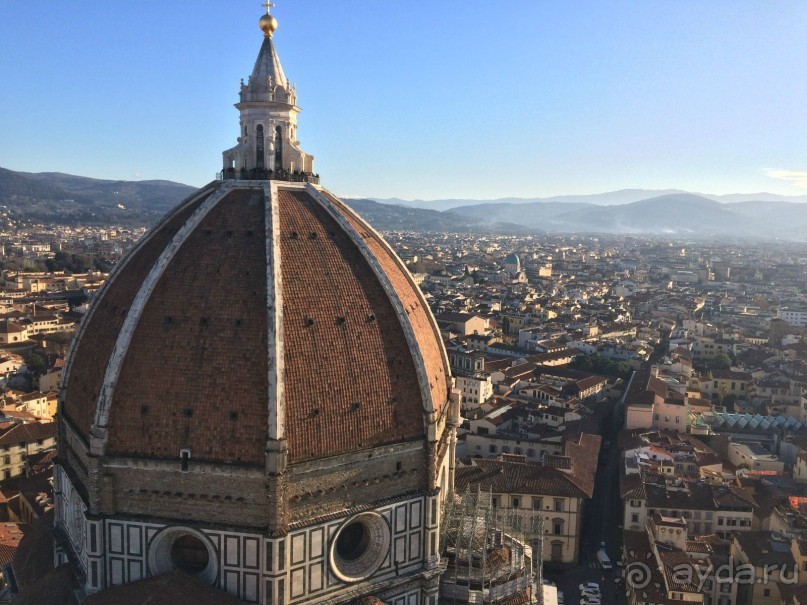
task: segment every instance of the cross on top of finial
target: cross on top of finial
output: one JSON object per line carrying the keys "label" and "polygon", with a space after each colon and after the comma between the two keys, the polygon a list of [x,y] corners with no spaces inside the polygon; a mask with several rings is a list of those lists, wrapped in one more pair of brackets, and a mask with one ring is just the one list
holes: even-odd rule
{"label": "cross on top of finial", "polygon": [[269,0],[260,6],[267,8],[266,9],[266,14],[270,14],[271,7],[272,8],[276,6],[276,5]]}

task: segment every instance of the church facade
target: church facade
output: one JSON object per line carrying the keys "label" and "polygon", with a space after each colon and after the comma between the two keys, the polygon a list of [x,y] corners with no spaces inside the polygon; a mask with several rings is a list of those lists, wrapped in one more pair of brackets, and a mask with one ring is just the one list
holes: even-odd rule
{"label": "church facade", "polygon": [[259,20],[265,37],[250,79],[240,87],[238,145],[224,152],[220,177],[182,202],[143,238],[113,271],[82,323],[65,368],[59,415],[58,463],[54,469],[58,563],[71,563],[87,595],[179,570],[250,604],[347,603],[369,598],[396,605],[436,605],[439,592],[441,501],[452,488],[459,401],[437,325],[412,276],[384,239],[338,198],[320,186],[310,157],[297,142],[297,98],[282,69],[272,38],[278,22],[268,13]]}

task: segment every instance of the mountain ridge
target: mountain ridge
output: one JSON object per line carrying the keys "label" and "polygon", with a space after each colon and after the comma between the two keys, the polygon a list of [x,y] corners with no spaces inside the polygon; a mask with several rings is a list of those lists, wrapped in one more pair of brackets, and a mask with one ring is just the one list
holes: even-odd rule
{"label": "mountain ridge", "polygon": [[[776,238],[807,242],[807,202],[807,196],[783,196],[778,200],[752,200],[753,194],[731,194],[727,196],[705,196],[678,190],[660,190],[662,194],[643,197],[645,193],[659,193],[654,190],[630,189],[589,196],[559,196],[532,201],[520,198],[506,198],[439,210],[419,208],[395,203],[382,203],[369,197],[344,200],[379,230],[437,231],[464,233],[525,235],[547,233],[585,233],[671,235],[698,238],[719,237],[769,239]],[[11,218],[43,223],[151,225],[197,188],[167,180],[126,181],[98,179],[54,172],[26,173],[0,168],[0,204],[5,206]],[[590,200],[612,201],[621,196],[632,200],[625,203],[596,204]],[[443,200],[452,203],[464,200]]]}
{"label": "mountain ridge", "polygon": [[490,199],[466,199],[458,198],[427,200],[407,200],[400,198],[366,198],[381,203],[436,210],[447,210],[484,204],[526,204],[538,202],[587,203],[598,205],[619,205],[664,195],[681,194],[691,194],[725,203],[748,201],[783,201],[797,203],[807,203],[807,195],[789,196],[765,192],[745,194],[707,194],[676,189],[648,189],[632,188],[592,194],[570,194],[554,196],[529,198],[509,197]]}

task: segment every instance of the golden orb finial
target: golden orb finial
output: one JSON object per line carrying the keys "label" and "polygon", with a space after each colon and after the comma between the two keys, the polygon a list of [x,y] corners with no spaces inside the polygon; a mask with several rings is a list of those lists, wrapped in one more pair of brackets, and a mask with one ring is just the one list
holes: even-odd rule
{"label": "golden orb finial", "polygon": [[273,33],[277,30],[278,23],[274,16],[270,15],[270,9],[275,5],[268,1],[263,5],[267,10],[266,14],[261,17],[259,21],[259,27],[264,33],[264,37],[271,37]]}

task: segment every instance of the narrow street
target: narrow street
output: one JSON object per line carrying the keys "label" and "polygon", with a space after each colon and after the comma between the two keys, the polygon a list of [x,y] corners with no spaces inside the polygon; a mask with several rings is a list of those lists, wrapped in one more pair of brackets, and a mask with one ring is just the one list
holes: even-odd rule
{"label": "narrow street", "polygon": [[[559,591],[563,593],[564,604],[580,603],[579,584],[594,581],[600,585],[603,605],[623,605],[625,601],[624,591],[616,588],[615,579],[618,568],[615,563],[621,558],[622,536],[622,510],[619,489],[619,452],[617,440],[621,425],[622,411],[619,402],[602,402],[602,406],[609,406],[608,411],[602,417],[599,429],[603,439],[593,498],[586,503],[582,531],[580,560],[576,566],[548,566],[544,577],[557,583]],[[614,568],[608,571],[602,570],[596,557],[602,542]]]}

